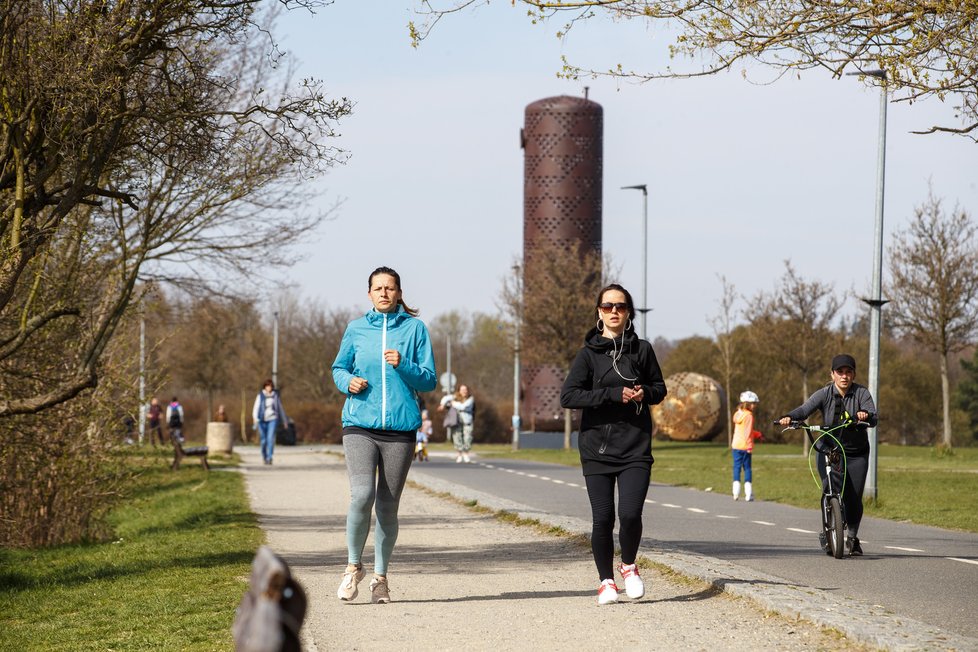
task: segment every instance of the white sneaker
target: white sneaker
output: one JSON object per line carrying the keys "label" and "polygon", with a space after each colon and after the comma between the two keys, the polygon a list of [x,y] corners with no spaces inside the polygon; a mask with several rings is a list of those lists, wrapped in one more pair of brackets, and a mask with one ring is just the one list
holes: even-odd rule
{"label": "white sneaker", "polygon": [[615,603],[618,601],[618,589],[614,581],[610,579],[602,582],[598,590],[598,604],[603,605]]}
{"label": "white sneaker", "polygon": [[357,597],[358,593],[357,585],[365,576],[365,570],[362,565],[349,564],[346,568],[341,584],[337,591],[337,596],[340,600],[347,601],[352,601]]}
{"label": "white sneaker", "polygon": [[464,463],[469,464],[467,463],[471,463],[471,461],[470,457],[468,453],[463,453],[463,454],[462,458]]}
{"label": "white sneaker", "polygon": [[638,599],[643,597],[645,593],[645,588],[644,583],[639,574],[638,569],[636,564],[626,565],[620,564],[618,569],[624,581],[626,595],[632,599]]}
{"label": "white sneaker", "polygon": [[455,463],[462,463],[462,457],[459,453],[456,458]]}
{"label": "white sneaker", "polygon": [[369,585],[371,593],[371,602],[374,604],[389,604],[391,600],[387,578],[381,576],[375,575]]}

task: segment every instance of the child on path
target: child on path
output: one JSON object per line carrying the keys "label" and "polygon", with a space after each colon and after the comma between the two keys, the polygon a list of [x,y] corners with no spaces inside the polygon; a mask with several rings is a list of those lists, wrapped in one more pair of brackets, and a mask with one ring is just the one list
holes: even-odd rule
{"label": "child on path", "polygon": [[415,458],[419,461],[428,461],[428,457],[427,444],[432,433],[432,423],[427,409],[423,409],[421,413],[422,423],[416,435],[416,445]]}
{"label": "child on path", "polygon": [[754,418],[753,411],[759,401],[758,394],[748,390],[741,393],[739,406],[733,417],[734,429],[731,446],[733,454],[733,477],[732,492],[734,500],[739,500],[741,485],[741,469],[743,469],[743,484],[746,501],[753,502],[752,481],[752,469],[751,460],[754,441],[762,438],[761,433],[754,429]]}

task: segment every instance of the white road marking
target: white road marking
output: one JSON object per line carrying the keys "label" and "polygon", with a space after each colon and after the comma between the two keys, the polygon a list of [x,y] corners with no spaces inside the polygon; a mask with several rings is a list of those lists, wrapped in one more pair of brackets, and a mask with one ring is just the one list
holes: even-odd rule
{"label": "white road marking", "polygon": [[785,528],[789,531],[806,534],[818,534],[817,532],[799,528],[788,527],[790,528]]}
{"label": "white road marking", "polygon": [[974,565],[978,565],[978,561],[954,557],[946,557],[946,559],[965,563]]}
{"label": "white road marking", "polygon": [[557,484],[568,484],[563,481],[558,479],[554,479],[551,481]]}
{"label": "white road marking", "polygon": [[729,515],[718,514],[716,518],[727,519],[737,519],[740,517]]}
{"label": "white road marking", "polygon": [[696,513],[704,514],[709,513],[705,510],[704,510],[697,508],[685,508],[689,511]]}
{"label": "white road marking", "polygon": [[539,479],[546,481],[551,481],[551,478],[544,476],[539,476]]}
{"label": "white road marking", "polygon": [[681,508],[681,506],[673,504],[667,503],[662,503],[662,506],[670,508]]}
{"label": "white road marking", "polygon": [[907,547],[891,546],[884,546],[885,548],[890,549],[903,551],[910,552],[924,552],[923,550],[912,548]]}
{"label": "white road marking", "polygon": [[753,520],[749,522],[767,526],[774,526],[775,524],[770,522],[754,520]]}

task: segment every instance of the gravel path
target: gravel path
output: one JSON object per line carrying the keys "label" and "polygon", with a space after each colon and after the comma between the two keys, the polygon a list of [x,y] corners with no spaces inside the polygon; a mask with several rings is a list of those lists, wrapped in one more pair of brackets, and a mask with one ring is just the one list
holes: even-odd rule
{"label": "gravel path", "polygon": [[[676,580],[651,569],[642,572],[648,589],[644,599],[600,607],[596,603],[596,573],[588,550],[572,540],[539,533],[534,528],[509,524],[412,485],[405,490],[400,509],[400,532],[389,575],[393,602],[388,605],[371,605],[365,579],[359,596],[352,604],[339,601],[335,595],[346,560],[345,525],[348,491],[345,467],[340,457],[300,448],[277,447],[274,466],[263,466],[256,447],[239,447],[248,490],[270,546],[290,563],[293,572],[308,592],[310,604],[302,635],[306,651],[339,650],[535,650],[653,649],[662,650],[801,650],[866,649],[832,631],[764,611],[749,600],[734,598],[702,582]],[[364,560],[371,571],[373,539],[371,535]]]}

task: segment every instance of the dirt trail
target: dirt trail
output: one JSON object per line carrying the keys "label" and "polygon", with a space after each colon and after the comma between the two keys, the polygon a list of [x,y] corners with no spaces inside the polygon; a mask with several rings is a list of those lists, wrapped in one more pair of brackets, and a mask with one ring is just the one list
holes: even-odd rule
{"label": "dirt trail", "polygon": [[[506,523],[410,485],[401,500],[399,537],[389,575],[393,604],[371,605],[366,580],[356,601],[343,604],[335,595],[346,560],[345,519],[348,497],[346,470],[341,458],[300,447],[277,447],[274,466],[263,466],[257,447],[240,447],[251,501],[272,548],[287,560],[310,596],[310,609],[302,632],[306,650],[536,650],[652,649],[663,650],[795,650],[860,649],[858,645],[820,627],[764,612],[748,600],[733,598],[699,582],[680,583],[650,569],[642,573],[648,589],[644,599],[600,607],[596,605],[596,573],[588,550],[569,540],[537,533],[534,529]],[[364,557],[371,571],[373,539],[371,535]]]}

